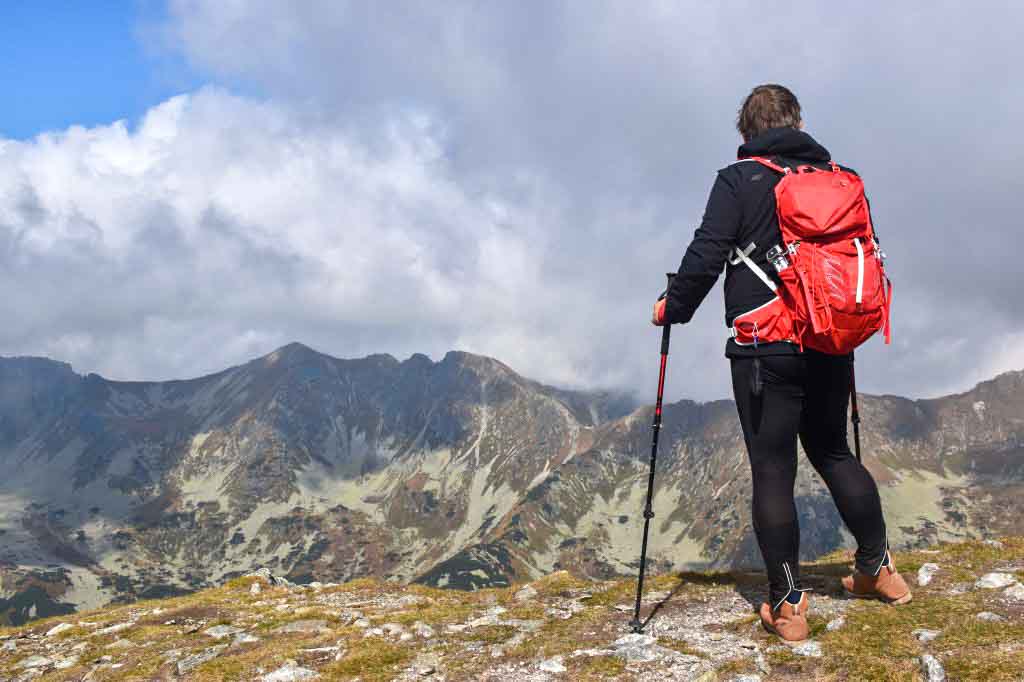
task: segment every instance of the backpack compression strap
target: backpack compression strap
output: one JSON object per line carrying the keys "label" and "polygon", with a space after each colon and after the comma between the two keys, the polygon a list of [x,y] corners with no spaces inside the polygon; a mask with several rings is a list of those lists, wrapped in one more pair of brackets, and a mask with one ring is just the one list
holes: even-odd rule
{"label": "backpack compression strap", "polygon": [[733,265],[737,265],[742,262],[746,266],[773,292],[777,292],[777,285],[765,272],[765,271],[752,260],[749,255],[756,249],[756,245],[752,242],[746,249],[734,248],[735,257],[729,260]]}

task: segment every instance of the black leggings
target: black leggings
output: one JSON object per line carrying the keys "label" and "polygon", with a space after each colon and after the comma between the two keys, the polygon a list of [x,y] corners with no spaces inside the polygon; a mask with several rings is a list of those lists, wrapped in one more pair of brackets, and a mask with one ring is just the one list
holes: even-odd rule
{"label": "black leggings", "polygon": [[809,351],[802,355],[761,356],[762,395],[755,396],[750,385],[754,358],[731,359],[734,394],[751,465],[753,489],[752,502],[753,525],[768,574],[772,607],[777,606],[791,590],[802,590],[799,572],[799,528],[793,492],[797,468],[797,439],[798,435],[808,458],[829,489],[843,521],[857,542],[856,567],[862,573],[876,574],[884,560],[887,547],[885,527],[877,485],[868,471],[853,457],[847,439],[847,415],[850,387],[850,358]]}

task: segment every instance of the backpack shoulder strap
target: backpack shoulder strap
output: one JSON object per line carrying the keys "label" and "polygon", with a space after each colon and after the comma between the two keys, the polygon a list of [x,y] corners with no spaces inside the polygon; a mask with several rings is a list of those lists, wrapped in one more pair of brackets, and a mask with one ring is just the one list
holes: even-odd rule
{"label": "backpack shoulder strap", "polygon": [[784,175],[792,172],[790,168],[779,165],[764,157],[753,156],[738,160],[741,161],[751,161],[756,162]]}

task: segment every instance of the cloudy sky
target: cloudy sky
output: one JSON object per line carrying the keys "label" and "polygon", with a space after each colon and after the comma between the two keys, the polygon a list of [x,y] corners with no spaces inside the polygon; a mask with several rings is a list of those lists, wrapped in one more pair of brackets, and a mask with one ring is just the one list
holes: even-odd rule
{"label": "cloudy sky", "polygon": [[[194,376],[248,360],[295,339],[338,357],[424,352],[438,360],[450,348],[495,356],[528,376],[560,385],[654,391],[659,332],[647,323],[651,304],[699,222],[714,173],[736,155],[735,111],[746,92],[761,81],[787,83],[801,98],[808,131],[865,178],[895,286],[893,347],[874,340],[858,355],[862,390],[923,396],[961,390],[1000,371],[1024,368],[1024,283],[1019,254],[1023,97],[1019,75],[1024,6],[1014,3],[861,3],[854,9],[822,3],[548,2],[273,2],[143,0],[97,13],[46,2],[13,12],[0,30],[6,105],[0,119],[0,355],[47,355],[115,379],[162,379]],[[729,394],[720,286],[689,325],[674,329],[669,398],[715,399]]]}

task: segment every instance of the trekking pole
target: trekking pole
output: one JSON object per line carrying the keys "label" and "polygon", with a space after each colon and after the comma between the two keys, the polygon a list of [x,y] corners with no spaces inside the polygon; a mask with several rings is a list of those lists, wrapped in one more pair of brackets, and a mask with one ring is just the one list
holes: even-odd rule
{"label": "trekking pole", "polygon": [[[662,331],[660,366],[657,394],[652,427],[653,430],[646,501],[643,514],[644,518],[644,523],[634,617],[630,622],[631,632],[640,633],[643,627],[639,618],[640,612],[646,561],[646,554],[650,521],[654,514],[652,507],[653,490],[658,443],[662,417],[662,407],[665,379],[670,338],[670,325],[664,324]],[[669,286],[675,273],[667,273]]]}
{"label": "trekking pole", "polygon": [[860,423],[861,421],[858,406],[855,373],[855,362],[854,353],[850,354],[850,375],[851,419],[854,431],[854,436],[855,450],[857,461],[861,462]]}

